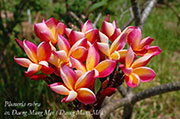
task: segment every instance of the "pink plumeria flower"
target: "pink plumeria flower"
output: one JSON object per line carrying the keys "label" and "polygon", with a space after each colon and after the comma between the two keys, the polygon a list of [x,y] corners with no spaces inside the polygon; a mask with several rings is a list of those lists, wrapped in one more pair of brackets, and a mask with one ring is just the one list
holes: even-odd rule
{"label": "pink plumeria flower", "polygon": [[59,34],[58,37],[58,45],[59,51],[54,50],[51,52],[53,52],[52,56],[49,60],[49,62],[53,64],[59,68],[62,63],[68,63],[68,65],[72,64],[69,62],[71,57],[78,59],[76,60],[85,61],[86,59],[88,50],[86,49],[87,45],[87,39],[83,38],[84,39],[81,39],[75,43],[71,48],[70,45],[66,38]]}
{"label": "pink plumeria flower", "polygon": [[135,57],[134,53],[131,47],[129,47],[129,48],[126,55],[125,60],[125,65],[121,64],[120,63],[120,68],[121,68],[125,75],[125,80],[127,84],[127,85],[133,88],[139,85],[140,82],[147,82],[153,79],[156,75],[154,71],[150,68],[149,67],[145,67],[145,66],[154,55],[152,54],[146,55],[134,61]]}
{"label": "pink plumeria flower", "polygon": [[109,21],[109,16],[110,18],[109,14],[104,21],[102,25],[101,32],[105,34],[112,42],[121,34],[121,31],[118,27],[117,29],[117,24],[115,19],[111,24]]}
{"label": "pink plumeria flower", "polygon": [[96,36],[97,36],[98,31],[97,29],[93,29],[93,28],[92,24],[90,20],[87,21],[83,24],[81,24],[81,32],[79,31],[75,31],[69,28],[66,28],[65,31],[67,37],[68,37],[70,45],[72,46],[73,45],[79,40],[83,38],[85,38],[92,44],[97,40]]}
{"label": "pink plumeria flower", "polygon": [[66,28],[65,31],[65,33],[67,37],[69,40],[70,45],[72,46],[73,45],[79,40],[83,38],[85,38],[85,34],[83,32],[75,31],[69,28]]}
{"label": "pink plumeria flower", "polygon": [[51,42],[54,46],[55,44],[56,46],[58,33],[62,35],[64,35],[66,26],[62,22],[58,22],[55,18],[50,18],[50,19],[46,21],[44,19],[42,23],[38,23],[34,25],[34,29],[36,34],[40,39],[42,41],[51,41]]}
{"label": "pink plumeria flower", "polygon": [[51,55],[51,48],[48,42],[42,42],[37,46],[33,43],[29,41],[25,40],[23,42],[23,46],[22,46],[24,50],[29,58],[30,59],[24,58],[14,58],[15,62],[22,66],[28,68],[27,72],[25,72],[26,76],[31,76],[35,73],[41,70],[43,73],[50,74],[54,71],[53,70],[50,66],[49,68],[48,62],[47,62]]}
{"label": "pink plumeria flower", "polygon": [[100,51],[104,54],[110,59],[114,60],[118,60],[122,62],[124,61],[127,50],[122,50],[124,47],[126,43],[126,39],[128,34],[131,30],[132,29],[131,27],[127,27],[112,43],[110,47],[109,46],[109,38],[104,34],[100,32],[99,31],[100,41],[102,42],[97,42],[98,47]]}
{"label": "pink plumeria flower", "polygon": [[93,81],[91,80],[94,80],[94,70],[87,72],[78,78],[78,77],[73,69],[65,65],[63,65],[60,70],[62,79],[64,83],[54,83],[49,85],[50,88],[55,92],[62,95],[67,95],[66,97],[61,100],[61,102],[67,102],[75,100],[77,98],[78,101],[84,104],[91,104],[95,102],[96,101],[96,97],[94,93],[88,88]]}
{"label": "pink plumeria flower", "polygon": [[83,24],[81,24],[81,33],[82,31],[85,35],[85,39],[86,37],[88,41],[92,44],[98,39],[96,38],[98,33],[98,30],[93,28],[93,26],[90,20],[88,20]]}
{"label": "pink plumeria flower", "polygon": [[116,66],[116,62],[112,60],[108,59],[104,60],[99,63],[100,57],[98,52],[94,46],[95,45],[91,45],[88,50],[88,53],[87,57],[86,62],[85,64],[81,62],[74,58],[71,58],[70,60],[72,64],[72,67],[75,67],[79,72],[80,70],[82,74],[88,71],[95,70],[95,76],[98,77],[105,77],[112,73]]}
{"label": "pink plumeria flower", "polygon": [[113,41],[110,47],[109,44],[109,40],[108,40],[109,38],[104,34],[100,32],[99,34],[100,38],[100,41],[102,42],[97,42],[98,49],[104,54],[109,58],[107,59],[120,60],[120,57],[122,60],[125,55],[127,51],[128,50],[122,50],[124,47],[126,43],[125,35],[122,34],[117,37],[114,41],[114,43]]}
{"label": "pink plumeria flower", "polygon": [[[128,45],[129,44],[132,48],[133,50],[137,55],[142,56],[147,53],[149,49],[151,50],[152,48],[155,49],[153,48],[155,47],[150,48],[150,46],[150,45],[154,39],[150,38],[152,37],[147,37],[142,40],[141,41],[142,37],[141,30],[139,27],[137,28],[134,27],[130,33],[129,34],[127,38]],[[159,48],[156,47],[158,51]]]}
{"label": "pink plumeria flower", "polygon": [[51,56],[48,61],[49,62],[54,65],[56,66],[55,71],[56,75],[60,76],[59,72],[58,74],[60,68],[62,64],[66,64],[66,65],[71,67],[72,66],[71,59],[73,58],[77,59],[77,60],[82,62],[86,60],[87,56],[87,54],[88,50],[86,49],[87,45],[87,39],[83,38],[78,41],[71,47],[70,46],[70,45],[67,39],[61,35],[59,33],[58,38],[58,45],[59,51],[57,51],[54,47],[54,51],[53,49]]}

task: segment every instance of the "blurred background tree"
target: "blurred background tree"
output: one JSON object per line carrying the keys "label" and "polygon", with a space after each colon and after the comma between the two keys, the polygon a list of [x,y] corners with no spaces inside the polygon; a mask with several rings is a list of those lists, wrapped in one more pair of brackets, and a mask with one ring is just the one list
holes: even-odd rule
{"label": "blurred background tree", "polygon": [[[89,19],[93,22],[95,27],[100,28],[103,21],[108,14],[110,14],[111,20],[117,19],[118,27],[123,29],[129,25],[140,25],[143,29],[143,37],[149,35],[155,39],[154,44],[159,45],[163,52],[151,61],[150,65],[157,73],[156,79],[149,83],[145,84],[141,84],[138,88],[134,89],[135,93],[145,88],[173,81],[174,80],[179,80],[180,74],[179,70],[180,64],[180,34],[179,30],[180,28],[179,24],[180,18],[180,0],[154,0],[157,4],[148,18],[143,23],[141,22],[137,23],[138,14],[133,15],[134,10],[131,3],[131,0],[1,0],[0,3],[0,72],[0,95],[1,99],[0,104],[1,105],[0,112],[0,118],[4,119],[9,118],[20,118],[18,117],[4,116],[5,110],[11,110],[15,108],[4,107],[4,101],[8,100],[14,102],[31,102],[35,101],[43,104],[39,107],[32,107],[36,110],[43,110],[48,109],[55,110],[59,109],[70,110],[72,109],[72,103],[68,103],[68,106],[64,104],[60,103],[61,96],[55,94],[47,88],[46,82],[40,81],[33,81],[24,76],[25,69],[16,64],[13,59],[14,56],[21,57],[25,55],[15,42],[15,38],[32,40],[31,41],[39,44],[39,40],[34,33],[34,24],[50,17],[54,17],[58,20],[60,20],[68,26],[79,31],[80,24]],[[179,101],[180,99],[179,92],[170,93],[171,96],[165,95],[159,95],[148,100],[139,102],[135,108],[135,113],[132,117],[142,119],[147,118],[180,119],[180,105]],[[152,2],[153,0],[139,0],[138,2],[140,10],[140,14],[142,14],[149,2]],[[118,109],[111,116],[114,118],[121,118],[122,113],[122,109]],[[118,93],[110,99],[112,100],[122,97]],[[28,107],[16,107],[20,110],[28,110]],[[40,118],[37,116],[30,116],[27,118]]]}

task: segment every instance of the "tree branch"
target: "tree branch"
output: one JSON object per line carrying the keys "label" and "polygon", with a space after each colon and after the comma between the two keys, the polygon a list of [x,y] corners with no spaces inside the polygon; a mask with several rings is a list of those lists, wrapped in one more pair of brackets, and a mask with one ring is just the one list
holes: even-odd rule
{"label": "tree branch", "polygon": [[130,104],[131,100],[130,98],[126,97],[127,98],[123,98],[119,100],[115,101],[112,102],[114,103],[110,103],[105,106],[101,109],[100,114],[101,119],[106,119],[110,113],[120,107]]}
{"label": "tree branch", "polygon": [[[128,104],[127,106],[124,106],[122,118],[125,119],[131,119],[132,117],[134,104],[130,104],[132,103]],[[128,88],[127,92],[126,97],[131,98],[135,95],[134,94],[132,88],[128,87]]]}
{"label": "tree branch", "polygon": [[124,86],[120,85],[117,89],[119,93],[120,92],[123,98],[124,97],[125,97],[127,93],[126,88],[125,90]]}
{"label": "tree branch", "polygon": [[169,92],[174,91],[180,90],[180,81],[176,81],[178,82],[173,82],[150,88],[138,93],[131,97],[126,97],[116,101],[114,101],[108,104],[101,109],[101,113],[100,115],[102,119],[103,119],[107,118],[110,113],[120,107],[125,106],[131,104],[135,104],[137,102],[150,97]]}
{"label": "tree branch", "polygon": [[135,26],[139,26],[141,23],[141,11],[139,5],[138,0],[131,0],[131,3],[134,15],[135,21]]}
{"label": "tree branch", "polygon": [[144,9],[141,16],[141,21],[139,25],[141,28],[142,28],[145,22],[152,11],[152,10],[155,5],[157,1],[158,0],[149,0],[147,5]]}
{"label": "tree branch", "polygon": [[135,26],[137,26],[138,28],[138,26],[142,28],[144,24],[151,12],[157,1],[158,0],[149,0],[147,4],[142,13],[141,15],[141,11],[139,7],[138,0],[131,0],[132,7],[134,16],[134,18],[130,18],[129,23],[131,23],[134,19],[135,21]]}
{"label": "tree branch", "polygon": [[169,83],[154,87],[150,88],[138,93],[135,95],[134,95],[132,99],[132,103],[135,103],[144,99],[147,98],[161,94],[169,92],[174,91],[180,90],[180,81],[176,81],[178,82],[173,82]]}

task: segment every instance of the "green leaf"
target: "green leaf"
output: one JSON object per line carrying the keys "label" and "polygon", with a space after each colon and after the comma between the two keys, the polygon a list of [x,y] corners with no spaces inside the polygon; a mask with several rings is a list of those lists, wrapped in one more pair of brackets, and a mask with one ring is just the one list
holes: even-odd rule
{"label": "green leaf", "polygon": [[89,9],[87,13],[88,14],[94,11],[99,8],[107,5],[107,1],[102,1],[98,2],[92,5]]}
{"label": "green leaf", "polygon": [[101,82],[99,78],[98,77],[95,81],[95,93],[96,95],[99,90],[101,86]]}

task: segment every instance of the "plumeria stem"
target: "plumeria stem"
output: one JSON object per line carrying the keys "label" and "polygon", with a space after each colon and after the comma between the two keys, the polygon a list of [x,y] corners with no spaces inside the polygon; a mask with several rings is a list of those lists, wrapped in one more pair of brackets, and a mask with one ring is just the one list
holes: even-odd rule
{"label": "plumeria stem", "polygon": [[123,85],[120,86],[116,89],[121,93],[122,97],[125,97],[127,93],[127,92]]}

